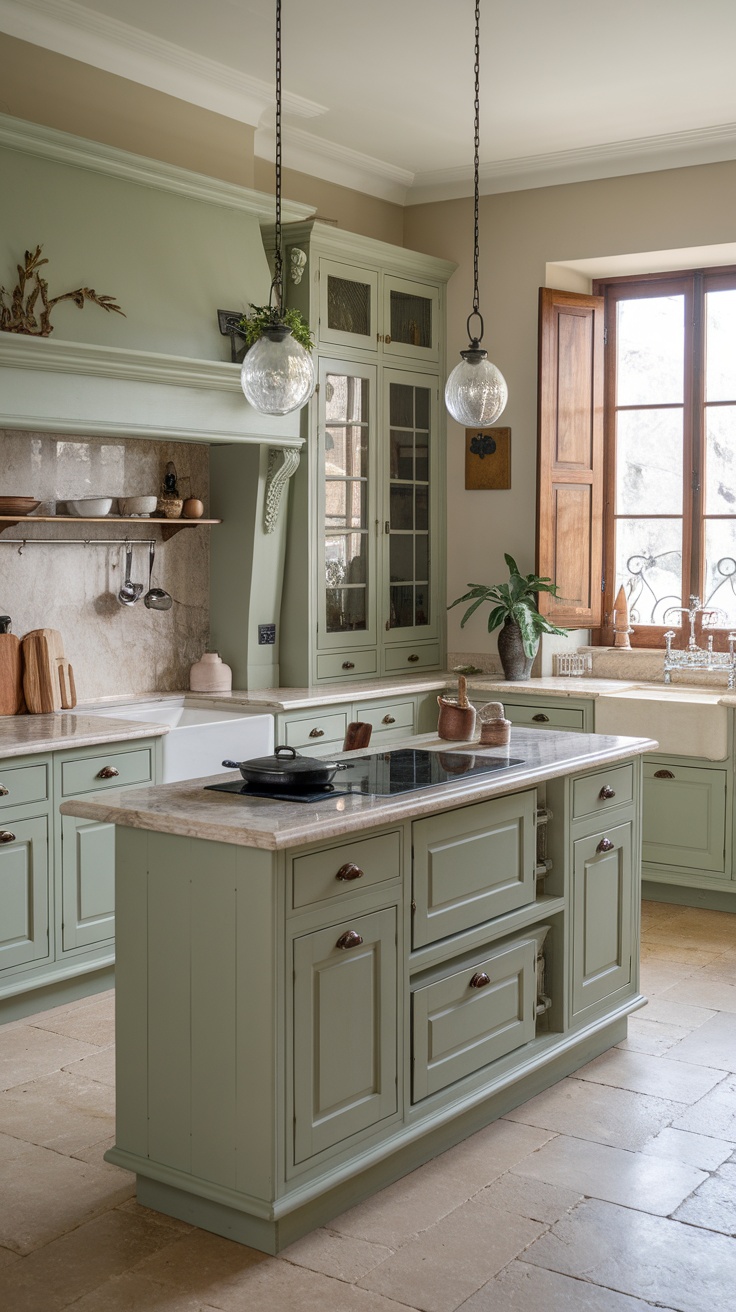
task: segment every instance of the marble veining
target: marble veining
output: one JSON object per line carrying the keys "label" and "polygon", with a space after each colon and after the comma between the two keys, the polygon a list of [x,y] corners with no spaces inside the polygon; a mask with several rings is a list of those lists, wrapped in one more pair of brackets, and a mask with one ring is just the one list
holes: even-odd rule
{"label": "marble veining", "polygon": [[56,714],[8,716],[0,718],[0,758],[7,758],[63,749],[160,736],[169,731],[167,726],[77,714],[60,712]]}
{"label": "marble veining", "polygon": [[[93,794],[64,803],[62,813],[130,827],[271,850],[276,850],[353,833],[375,826],[396,823],[524,789],[551,778],[625,760],[653,749],[656,745],[651,739],[619,737],[513,728],[508,754],[524,763],[506,770],[392,797],[342,796],[312,804],[255,799],[205,791],[205,780],[189,780],[182,783],[119,790],[114,797]],[[476,743],[448,744],[433,735],[417,735],[397,741],[396,747],[415,746],[438,751],[456,750],[497,757],[500,749],[480,749]],[[238,778],[231,772],[219,780]],[[356,754],[341,754],[338,759]]]}

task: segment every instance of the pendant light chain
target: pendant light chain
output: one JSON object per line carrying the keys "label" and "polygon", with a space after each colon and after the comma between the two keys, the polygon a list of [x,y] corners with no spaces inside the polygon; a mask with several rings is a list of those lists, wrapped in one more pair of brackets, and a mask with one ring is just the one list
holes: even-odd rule
{"label": "pendant light chain", "polygon": [[281,77],[281,0],[276,0],[276,53],[275,76],[276,103],[275,138],[275,237],[274,276],[272,284],[272,291],[277,296],[278,302],[277,308],[281,309],[283,289],[282,278],[281,193],[282,156],[281,137],[282,98]]}
{"label": "pendant light chain", "polygon": [[473,315],[481,318],[481,338],[483,334],[482,319],[479,313],[479,160],[480,136],[480,0],[476,0],[475,9],[475,59],[474,68],[475,88],[474,111],[474,276]]}

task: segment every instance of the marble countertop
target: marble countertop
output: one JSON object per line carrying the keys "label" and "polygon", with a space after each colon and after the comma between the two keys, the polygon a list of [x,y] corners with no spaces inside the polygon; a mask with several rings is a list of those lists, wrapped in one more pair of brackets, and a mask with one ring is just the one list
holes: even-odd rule
{"label": "marble countertop", "polygon": [[559,697],[582,699],[597,699],[605,696],[624,695],[633,690],[646,689],[654,694],[661,693],[662,699],[676,699],[678,694],[686,698],[689,693],[695,693],[712,699],[715,703],[728,706],[736,706],[736,691],[713,685],[700,685],[681,682],[668,685],[658,682],[644,680],[586,677],[547,676],[512,682],[482,675],[468,677],[468,689],[476,702],[479,694],[497,694],[499,700],[514,700],[516,694],[531,698],[546,693]]}
{"label": "marble countertop", "polygon": [[0,759],[113,742],[156,737],[168,732],[168,726],[143,723],[136,721],[103,717],[70,711],[46,714],[28,714],[0,717]]}
{"label": "marble countertop", "polygon": [[[113,795],[91,795],[61,804],[62,813],[123,826],[264,849],[276,850],[317,842],[450,809],[528,788],[548,779],[611,764],[656,749],[656,742],[650,739],[513,728],[508,755],[523,762],[508,769],[390,797],[344,795],[313,803],[286,802],[205,791],[205,780],[122,789]],[[416,746],[437,751],[472,751],[476,757],[498,758],[506,749],[478,747],[477,743],[448,743],[431,734],[403,738],[396,747]],[[240,778],[236,772],[216,777],[219,782]],[[339,760],[367,753],[340,754]]]}
{"label": "marble countertop", "polygon": [[196,694],[198,698],[206,698],[218,703],[253,706],[278,713],[331,705],[341,702],[355,702],[381,700],[382,698],[436,691],[440,691],[457,680],[457,675],[447,671],[435,671],[429,674],[386,676],[373,679],[362,679],[357,682],[343,681],[324,686],[275,688],[217,693]]}

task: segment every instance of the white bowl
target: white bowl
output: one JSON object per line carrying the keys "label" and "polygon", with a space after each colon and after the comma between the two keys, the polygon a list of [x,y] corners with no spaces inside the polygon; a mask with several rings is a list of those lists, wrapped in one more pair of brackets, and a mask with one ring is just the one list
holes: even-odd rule
{"label": "white bowl", "polygon": [[112,497],[102,497],[100,498],[89,498],[78,500],[71,500],[67,502],[68,509],[71,514],[78,517],[93,518],[104,517],[109,513],[112,503]]}
{"label": "white bowl", "polygon": [[120,516],[124,517],[139,516],[149,516],[155,511],[157,502],[157,496],[137,496],[137,497],[118,498],[118,507]]}

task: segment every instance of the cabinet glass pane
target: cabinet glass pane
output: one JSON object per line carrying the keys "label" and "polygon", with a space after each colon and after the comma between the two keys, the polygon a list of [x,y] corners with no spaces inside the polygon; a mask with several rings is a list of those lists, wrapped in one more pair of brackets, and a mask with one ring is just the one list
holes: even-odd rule
{"label": "cabinet glass pane", "polygon": [[325,379],[324,488],[324,549],[326,604],[326,629],[328,633],[363,630],[367,627],[368,543],[368,437],[369,403],[368,380],[346,374],[329,373]]}
{"label": "cabinet glass pane", "polygon": [[366,522],[366,507],[367,485],[365,481],[351,480],[333,480],[327,479],[325,491],[325,504],[326,526],[328,530],[339,528],[362,528]]}
{"label": "cabinet glass pane", "polygon": [[414,399],[415,389],[411,386],[392,382],[390,390],[390,422],[392,426],[414,428]]}
{"label": "cabinet glass pane", "polygon": [[411,435],[392,429],[390,433],[390,475],[392,479],[411,480],[414,472],[414,447]]}
{"label": "cabinet glass pane", "polygon": [[366,588],[342,588],[334,589],[328,588],[326,595],[326,617],[328,631],[334,633],[359,631],[366,629]]}
{"label": "cabinet glass pane", "polygon": [[390,576],[392,582],[412,581],[414,577],[414,540],[412,535],[407,534],[397,535],[391,536],[390,549]]}
{"label": "cabinet glass pane", "polygon": [[392,530],[409,530],[413,528],[413,492],[411,487],[392,485],[390,491],[390,526]]}
{"label": "cabinet glass pane", "polygon": [[429,572],[429,540],[426,534],[417,534],[415,541],[415,571],[417,580],[427,580]]}
{"label": "cabinet glass pane", "polygon": [[675,295],[619,302],[617,320],[617,401],[620,406],[672,403],[682,403],[684,370],[684,295]]}
{"label": "cabinet glass pane", "polygon": [[368,452],[367,447],[367,426],[351,424],[343,428],[331,425],[326,429],[325,440],[325,471],[327,476],[363,477],[367,475]]}
{"label": "cabinet glass pane", "polygon": [[428,487],[417,486],[415,489],[415,527],[419,530],[428,530],[429,524]]}
{"label": "cabinet glass pane", "polygon": [[410,586],[391,586],[390,591],[390,624],[392,628],[412,627],[414,623],[414,588]]}
{"label": "cabinet glass pane", "polygon": [[389,466],[389,533],[390,629],[430,624],[429,607],[430,547],[428,534],[429,518],[429,437],[430,391],[428,387],[392,382],[389,391],[390,441]]}
{"label": "cabinet glass pane", "polygon": [[728,289],[706,293],[706,398],[707,402],[736,400],[736,290]]}
{"label": "cabinet glass pane", "polygon": [[367,533],[349,533],[327,537],[325,545],[326,565],[326,582],[329,587],[338,584],[364,584],[367,580],[367,562],[368,540]]}
{"label": "cabinet glass pane", "polygon": [[390,296],[390,333],[393,341],[417,347],[430,348],[432,344],[432,303],[428,298],[399,291],[392,290]]}
{"label": "cabinet glass pane", "polygon": [[328,275],[327,300],[327,319],[329,328],[336,331],[366,335],[370,334],[371,285],[351,280]]}

